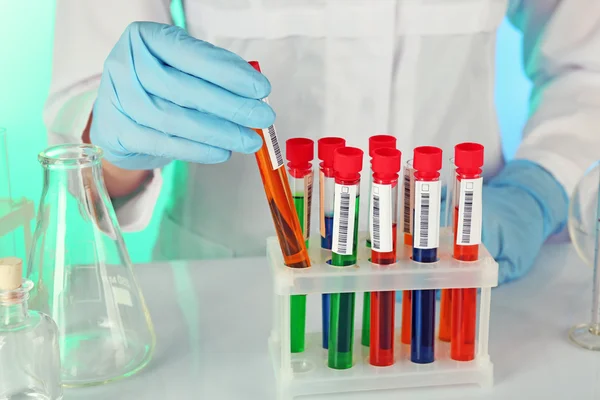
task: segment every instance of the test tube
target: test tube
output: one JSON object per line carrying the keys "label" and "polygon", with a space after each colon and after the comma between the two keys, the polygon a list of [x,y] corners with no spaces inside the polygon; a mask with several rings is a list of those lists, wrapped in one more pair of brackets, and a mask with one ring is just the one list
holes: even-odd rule
{"label": "test tube", "polygon": [[[482,226],[482,167],[484,163],[484,148],[481,144],[473,143],[462,143],[455,146],[456,180],[456,200],[454,212],[454,235],[453,258],[462,261],[476,261],[478,257]],[[452,289],[451,336],[451,358],[460,361],[472,361],[475,357],[476,315],[477,303],[477,288],[463,288],[461,289]]]}
{"label": "test tube", "polygon": [[[256,154],[256,158],[268,203],[270,208],[276,232],[283,256],[285,265],[291,268],[310,268],[310,262],[298,216],[295,211],[292,196],[281,150],[274,124],[266,129],[253,129],[262,137],[263,145]],[[250,65],[260,72],[259,62],[249,61]],[[268,103],[268,98],[262,100]]]}
{"label": "test tube", "polygon": [[[288,169],[291,189],[295,207],[300,222],[307,249],[310,233],[310,224],[312,197],[313,179],[313,172],[311,163],[314,157],[314,144],[313,140],[306,138],[293,138],[286,141],[286,157],[288,161]],[[292,353],[303,352],[305,348],[306,306],[306,295],[295,295],[291,297],[291,349]]]}
{"label": "test tube", "polygon": [[406,162],[403,175],[403,222],[404,244],[408,246],[412,246],[413,242],[412,236],[413,230],[414,190],[414,177],[413,160],[411,159]]}
{"label": "test tube", "polygon": [[[440,170],[442,166],[442,149],[426,145],[414,149],[415,189],[415,201],[413,239],[413,260],[422,263],[432,263],[438,260],[440,213],[441,199]],[[435,319],[436,292],[433,288],[427,290],[417,290],[412,292],[412,324],[411,361],[422,364],[434,362]]]}
{"label": "test tube", "polygon": [[[396,137],[389,135],[374,135],[369,138],[369,157],[373,158],[375,150],[382,148],[396,148],[396,144],[397,140]],[[368,236],[366,241],[366,245],[369,249],[371,247],[373,231],[372,233],[371,228],[371,216],[369,212],[368,217],[369,236]],[[370,194],[373,183],[373,177],[372,160],[371,162],[371,170],[369,176],[369,192]],[[369,203],[369,209],[369,211],[371,207]],[[370,203],[371,198],[369,198]]]}
{"label": "test tube", "polygon": [[[413,237],[414,197],[414,178],[413,159],[406,162],[403,174],[403,233],[404,245],[412,246],[413,242]],[[412,294],[410,290],[404,290],[402,293],[402,309],[401,342],[410,346],[412,338],[411,332],[412,318]]]}
{"label": "test tube", "polygon": [[[363,299],[363,310],[362,329],[361,342],[363,346],[369,346],[370,336],[370,324],[371,320],[370,315],[371,308],[370,305],[371,297],[370,292],[365,292]],[[389,135],[374,135],[369,138],[369,155],[371,159],[374,155],[374,151],[380,148],[396,148],[396,137]],[[366,247],[371,249],[371,245],[373,233],[371,229],[371,216],[369,211],[367,214],[367,224],[369,231],[366,241]],[[369,201],[368,210],[371,210],[371,197],[370,195],[373,183],[373,177],[372,160],[371,163],[371,168],[369,176]]]}
{"label": "test tube", "polygon": [[[333,165],[334,151],[338,148],[345,147],[346,144],[345,139],[337,137],[326,137],[318,140],[318,157],[321,161],[320,165],[319,182],[321,248],[330,251],[332,247],[333,227],[334,201],[334,192],[335,182]],[[329,341],[330,296],[325,292],[322,296],[322,347],[327,350]]]}
{"label": "test tube", "polygon": [[[388,265],[396,262],[397,252],[398,193],[398,174],[400,170],[401,152],[394,148],[381,148],[374,151],[372,160],[373,180],[370,205],[371,224],[370,229],[372,233],[371,262],[378,265]],[[395,295],[395,291],[371,292],[370,347],[370,364],[376,366],[388,366],[394,364]]]}
{"label": "test tube", "polygon": [[[456,168],[453,156],[449,161],[449,167],[444,180],[447,189],[446,194],[446,209],[442,210],[444,213],[444,221],[443,226],[450,226],[454,235],[455,226],[454,221],[455,216],[454,211],[455,207],[458,203],[456,198],[457,194],[456,180]],[[452,303],[452,289],[441,289],[440,309],[439,332],[438,336],[441,341],[447,342],[451,342],[451,325]]]}
{"label": "test tube", "polygon": [[[336,267],[345,267],[355,265],[357,260],[358,223],[359,217],[360,173],[362,169],[363,151],[353,147],[336,148],[334,154],[335,187],[334,226],[332,248],[332,265]],[[331,298],[330,333],[328,349],[328,367],[335,369],[347,369],[353,366],[353,345],[355,293],[332,293]]]}

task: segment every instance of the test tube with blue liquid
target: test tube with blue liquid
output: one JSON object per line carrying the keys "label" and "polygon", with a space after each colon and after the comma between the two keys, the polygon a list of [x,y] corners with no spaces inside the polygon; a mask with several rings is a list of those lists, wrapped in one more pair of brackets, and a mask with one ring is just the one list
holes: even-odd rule
{"label": "test tube with blue liquid", "polygon": [[[441,195],[440,171],[442,167],[442,151],[439,147],[425,146],[415,148],[413,162],[415,183],[414,190],[415,199],[413,237],[413,251],[412,257],[414,261],[424,263],[435,263],[438,259]],[[436,294],[435,289],[412,291],[411,362],[423,364],[434,362]]]}

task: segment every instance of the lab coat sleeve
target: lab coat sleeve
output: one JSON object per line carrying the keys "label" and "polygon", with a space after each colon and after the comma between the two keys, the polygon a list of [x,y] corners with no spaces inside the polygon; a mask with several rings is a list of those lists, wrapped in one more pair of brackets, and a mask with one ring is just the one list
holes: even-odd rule
{"label": "lab coat sleeve", "polygon": [[570,196],[582,175],[588,167],[600,158],[600,2],[587,0],[515,0],[510,3],[509,17],[513,24],[523,32],[524,68],[533,85],[530,101],[530,117],[524,129],[522,142],[515,157],[536,162],[553,174]]}
{"label": "lab coat sleeve", "polygon": [[[49,94],[42,113],[48,134],[49,145],[64,143],[82,143],[82,133],[87,123],[96,97],[105,59],[127,26],[133,21],[149,21],[165,23],[172,23],[170,11],[170,0],[84,0],[57,0],[56,5],[52,75]],[[124,231],[137,231],[145,228],[149,223],[161,189],[162,181],[160,170],[155,170],[151,179],[136,193],[126,199],[113,202],[120,225]]]}

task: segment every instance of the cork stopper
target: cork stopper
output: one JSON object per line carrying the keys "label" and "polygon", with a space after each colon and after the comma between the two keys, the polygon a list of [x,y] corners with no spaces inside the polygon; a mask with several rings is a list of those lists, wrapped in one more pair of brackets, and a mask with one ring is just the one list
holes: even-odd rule
{"label": "cork stopper", "polygon": [[19,289],[22,285],[22,260],[18,258],[14,257],[8,257],[6,258],[0,258],[0,291],[9,291]]}

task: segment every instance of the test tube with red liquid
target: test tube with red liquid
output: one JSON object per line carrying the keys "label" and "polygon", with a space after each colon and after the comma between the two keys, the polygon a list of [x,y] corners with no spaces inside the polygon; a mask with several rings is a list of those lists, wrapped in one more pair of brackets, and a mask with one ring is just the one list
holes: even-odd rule
{"label": "test tube with red liquid", "polygon": [[[477,261],[479,253],[479,246],[481,242],[482,218],[482,169],[484,162],[484,147],[476,143],[462,143],[455,146],[456,182],[456,201],[454,211],[454,235],[453,258],[462,261]],[[460,361],[472,361],[475,357],[476,315],[477,303],[477,288],[463,288],[461,289],[452,289],[451,302],[451,358]]]}
{"label": "test tube with red liquid", "polygon": [[[363,308],[362,329],[361,342],[363,346],[369,346],[370,338],[371,317],[370,316],[371,307],[370,306],[371,296],[370,292],[365,292],[363,298]],[[373,158],[375,150],[382,148],[396,148],[396,137],[389,135],[374,135],[369,138],[369,157]],[[372,240],[373,233],[371,229],[371,216],[369,212],[367,216],[367,225],[369,230],[369,234],[366,240],[366,247],[370,249]],[[369,195],[370,195],[373,183],[373,179],[372,160],[371,162],[371,170],[369,176]],[[369,202],[368,209],[371,210],[371,197],[369,197]]]}
{"label": "test tube with red liquid", "polygon": [[[319,193],[321,248],[328,251],[332,250],[334,209],[334,193],[335,187],[334,166],[333,162],[334,158],[334,151],[339,148],[345,147],[346,143],[345,139],[337,137],[325,137],[318,140],[318,157],[321,161],[319,175]],[[329,335],[330,303],[330,295],[325,292],[322,296],[322,348],[328,349]]]}
{"label": "test tube with red liquid", "polygon": [[[400,170],[401,152],[394,148],[378,148],[372,154],[372,172],[373,170],[370,205],[371,263],[379,265],[387,265],[394,264],[397,259],[398,190],[398,174]],[[395,291],[371,292],[370,333],[370,364],[376,366],[391,366],[394,362]]]}

